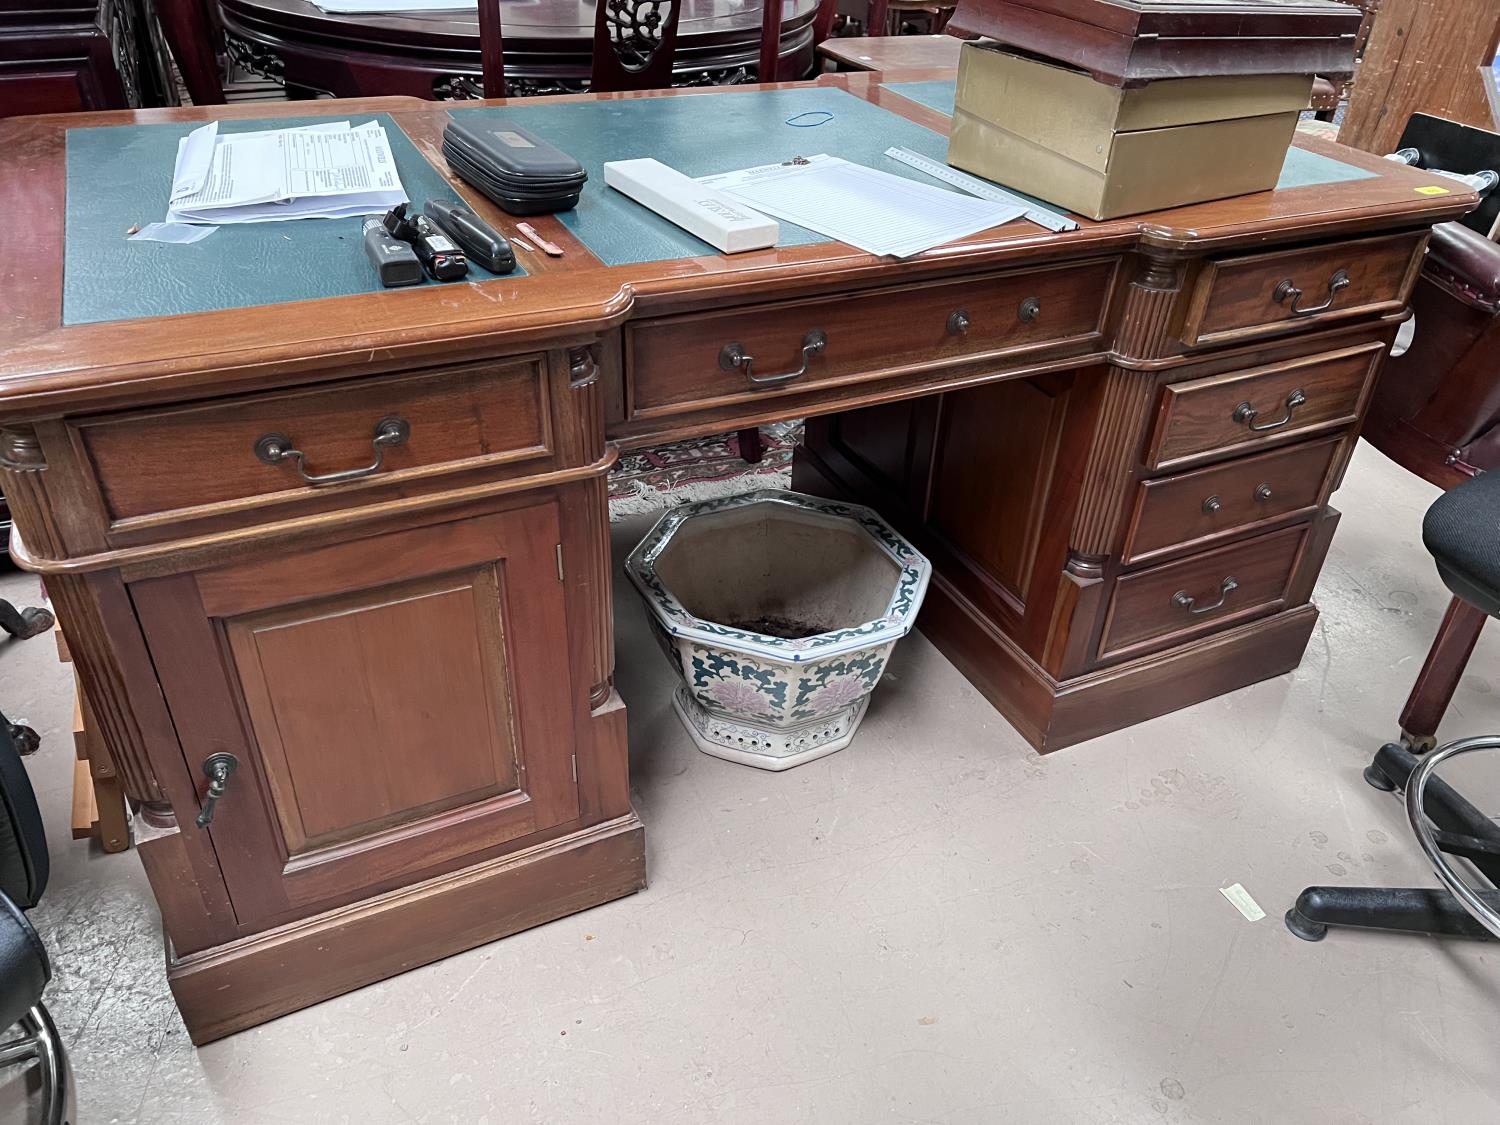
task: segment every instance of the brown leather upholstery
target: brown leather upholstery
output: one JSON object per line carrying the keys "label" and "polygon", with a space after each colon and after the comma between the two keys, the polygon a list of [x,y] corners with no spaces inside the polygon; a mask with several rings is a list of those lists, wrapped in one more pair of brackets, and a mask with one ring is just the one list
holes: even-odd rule
{"label": "brown leather upholstery", "polygon": [[1411,299],[1416,321],[1412,343],[1406,354],[1388,359],[1376,390],[1363,436],[1394,461],[1439,487],[1450,488],[1477,471],[1500,469],[1500,246],[1456,222],[1435,227],[1428,260]]}
{"label": "brown leather upholstery", "polygon": [[1500,245],[1455,221],[1434,227],[1425,271],[1442,275],[1460,290],[1460,295],[1480,304],[1494,312],[1500,305]]}
{"label": "brown leather upholstery", "polygon": [[1330,111],[1336,109],[1340,98],[1340,89],[1329,79],[1320,76],[1314,78],[1309,104],[1309,107],[1316,111]]}

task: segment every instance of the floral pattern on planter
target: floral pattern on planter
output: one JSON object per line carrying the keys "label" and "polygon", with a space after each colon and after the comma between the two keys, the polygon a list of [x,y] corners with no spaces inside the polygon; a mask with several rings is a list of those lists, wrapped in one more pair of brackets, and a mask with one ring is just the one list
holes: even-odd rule
{"label": "floral pattern on planter", "polygon": [[789,683],[778,668],[764,666],[736,654],[694,645],[689,648],[690,683],[695,697],[703,706],[749,717],[783,719]]}
{"label": "floral pattern on planter", "polygon": [[809,666],[800,674],[790,716],[793,720],[802,721],[821,718],[847,707],[873,690],[884,671],[887,657],[893,645],[887,645],[876,651],[825,661]]}

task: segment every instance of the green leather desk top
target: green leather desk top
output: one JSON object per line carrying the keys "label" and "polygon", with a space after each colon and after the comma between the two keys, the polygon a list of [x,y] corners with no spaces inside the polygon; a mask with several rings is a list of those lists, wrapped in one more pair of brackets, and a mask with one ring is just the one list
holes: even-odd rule
{"label": "green leather desk top", "polygon": [[[714,248],[604,184],[604,162],[650,156],[692,177],[826,153],[930,184],[937,182],[882,155],[885,149],[897,144],[942,159],[947,149],[946,137],[837,88],[808,87],[799,89],[669,97],[640,98],[466,109],[455,106],[454,113],[479,113],[493,120],[513,120],[557,144],[584,165],[590,177],[577,208],[557,216],[604,264],[616,266],[716,254]],[[825,236],[782,221],[778,246],[794,246],[831,241]]]}
{"label": "green leather desk top", "polygon": [[[67,180],[62,321],[68,325],[200,312],[367,293],[381,288],[364,250],[360,218],[314,219],[223,226],[207,239],[184,245],[127,240],[128,229],[165,218],[178,140],[202,122],[72,129],[67,132]],[[384,124],[404,188],[415,206],[432,197],[455,198],[450,186],[387,114],[220,121],[220,132],[231,133],[343,120],[355,125],[374,119]],[[494,276],[472,263],[469,280],[482,280]]]}
{"label": "green leather desk top", "polygon": [[[177,141],[195,126],[185,123],[67,130],[63,324],[72,325],[238,308],[378,291],[379,285],[364,253],[358,218],[232,225],[195,244],[175,245],[127,240],[126,230],[164,217]],[[604,184],[603,163],[609,160],[651,155],[694,177],[824,152],[935,186],[945,185],[882,155],[890,146],[903,146],[942,161],[946,153],[946,137],[840,89],[806,87],[695,96],[649,97],[470,108],[455,105],[451,111],[516,121],[559,145],[585,165],[590,177],[577,208],[556,216],[601,262],[610,267],[714,255],[713,248]],[[454,195],[444,179],[388,115],[381,114],[407,192],[417,206],[429,197]],[[1294,147],[1282,173],[1281,188],[1367,178],[1376,174]],[[890,89],[935,108],[952,106],[952,81],[893,83]],[[338,116],[222,121],[221,130],[231,132],[344,119]],[[779,246],[829,242],[819,234],[783,221]],[[481,281],[491,276],[473,265],[469,279]],[[371,115],[355,115],[352,124],[372,119]]]}

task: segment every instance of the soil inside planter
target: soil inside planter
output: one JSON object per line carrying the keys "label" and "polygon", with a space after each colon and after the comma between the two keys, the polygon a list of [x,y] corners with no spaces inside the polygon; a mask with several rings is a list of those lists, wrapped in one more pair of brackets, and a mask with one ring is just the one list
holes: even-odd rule
{"label": "soil inside planter", "polygon": [[787,641],[800,640],[855,627],[882,617],[902,570],[857,523],[768,502],[695,516],[681,524],[655,562],[657,576],[695,618]]}
{"label": "soil inside planter", "polygon": [[727,623],[734,629],[785,639],[803,639],[831,631],[838,626],[825,623],[799,621],[791,618],[773,615],[767,615],[749,620],[738,620]]}

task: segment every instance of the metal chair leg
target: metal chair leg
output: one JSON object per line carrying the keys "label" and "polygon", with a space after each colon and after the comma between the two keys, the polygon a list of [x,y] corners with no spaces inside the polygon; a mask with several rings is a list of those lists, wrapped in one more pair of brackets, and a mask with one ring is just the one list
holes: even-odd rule
{"label": "metal chair leg", "polygon": [[54,1023],[44,1005],[38,1003],[21,1017],[19,1024],[24,1034],[22,1038],[0,1046],[0,1066],[36,1061],[39,1067],[41,1082],[41,1122],[45,1125],[76,1125],[75,1090],[69,1060]]}
{"label": "metal chair leg", "polygon": [[[1490,936],[1500,939],[1500,902],[1495,892],[1474,891],[1446,858],[1440,843],[1431,828],[1424,798],[1429,785],[1435,789],[1443,783],[1431,778],[1434,771],[1449,759],[1478,751],[1500,750],[1500,737],[1482,736],[1455,741],[1446,745],[1424,758],[1408,778],[1405,794],[1405,802],[1408,819],[1419,844],[1438,878],[1457,901]],[[1483,823],[1475,824],[1480,839],[1494,832],[1493,824],[1473,809],[1474,815]],[[1485,865],[1475,861],[1483,869]]]}

